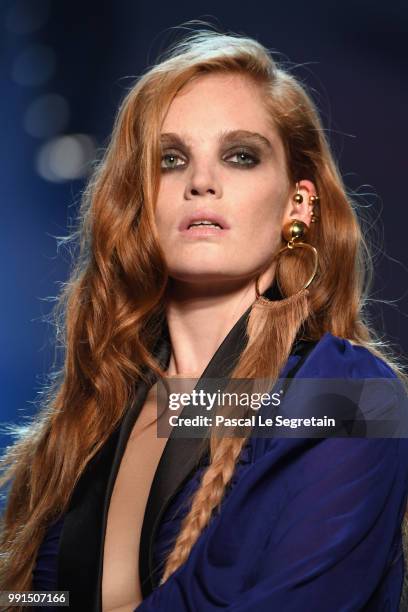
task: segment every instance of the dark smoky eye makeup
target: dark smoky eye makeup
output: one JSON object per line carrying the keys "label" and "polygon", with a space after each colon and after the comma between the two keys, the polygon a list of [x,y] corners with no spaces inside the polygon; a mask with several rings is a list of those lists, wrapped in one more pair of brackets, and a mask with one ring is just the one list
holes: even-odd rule
{"label": "dark smoky eye makeup", "polygon": [[257,147],[250,147],[246,145],[241,145],[237,144],[236,146],[232,146],[223,156],[223,159],[229,159],[229,157],[242,155],[251,160],[251,163],[245,163],[233,162],[237,165],[244,166],[242,165],[252,166],[257,165],[261,160],[262,154]]}
{"label": "dark smoky eye makeup", "polygon": [[[187,162],[184,155],[175,149],[169,149],[165,148],[167,149],[162,149],[160,163],[162,172],[182,169],[186,166]],[[166,158],[172,158],[176,161],[175,165],[168,167],[162,165]]]}
{"label": "dark smoky eye makeup", "polygon": [[[263,153],[260,147],[252,144],[250,146],[237,140],[237,144],[229,143],[228,147],[224,149],[221,155],[221,159],[232,167],[241,168],[251,168],[259,164],[262,158]],[[161,146],[161,164],[163,164],[165,158],[173,157],[175,161],[175,165],[168,167],[161,165],[161,169],[165,171],[179,169],[183,169],[186,165],[188,161],[188,147],[179,146],[182,143],[173,144],[167,143]],[[229,158],[235,156],[242,161],[231,162]]]}

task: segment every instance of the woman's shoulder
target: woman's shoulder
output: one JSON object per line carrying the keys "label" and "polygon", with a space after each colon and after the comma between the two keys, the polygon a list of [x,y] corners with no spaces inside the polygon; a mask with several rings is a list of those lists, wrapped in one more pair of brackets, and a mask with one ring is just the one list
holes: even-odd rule
{"label": "woman's shoulder", "polygon": [[299,373],[303,378],[308,376],[331,377],[336,378],[340,377],[349,378],[397,378],[396,373],[386,361],[366,347],[356,343],[352,340],[334,335],[328,330],[317,342],[307,358]]}
{"label": "woman's shoulder", "polygon": [[[370,435],[349,435],[347,429],[340,435],[327,435],[327,429],[320,430],[303,428],[288,430],[282,429],[264,440],[256,440],[255,460],[265,455],[265,460],[274,462],[277,457],[303,457],[303,452],[318,457],[318,461],[332,461],[337,452],[339,458],[351,448],[360,448],[363,455],[377,457],[378,448],[396,469],[398,452],[404,459],[401,464],[408,465],[408,404],[405,386],[386,360],[377,355],[368,348],[358,344],[349,339],[337,336],[327,331],[314,345],[290,382],[280,409],[281,413],[293,417],[305,418],[337,415],[353,423],[353,419],[358,419],[371,425]],[[381,421],[396,418],[399,428],[396,434],[371,433]],[[408,479],[408,473],[405,467],[404,482]]]}

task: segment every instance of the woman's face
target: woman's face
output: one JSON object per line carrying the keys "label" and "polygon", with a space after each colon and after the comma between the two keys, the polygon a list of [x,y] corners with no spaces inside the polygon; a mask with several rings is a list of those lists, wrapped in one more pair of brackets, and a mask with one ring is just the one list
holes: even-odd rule
{"label": "woman's face", "polygon": [[[290,185],[286,171],[283,146],[276,130],[271,126],[261,100],[261,92],[255,84],[236,74],[204,75],[183,88],[172,102],[162,126],[161,135],[162,147],[161,178],[156,209],[156,219],[159,235],[171,278],[190,283],[211,283],[215,285],[246,279],[252,279],[267,266],[280,244],[282,224],[291,214],[299,219],[292,198],[295,192],[294,185]],[[191,215],[196,215],[196,222],[200,220],[218,221],[223,228],[200,226],[188,229]]]}

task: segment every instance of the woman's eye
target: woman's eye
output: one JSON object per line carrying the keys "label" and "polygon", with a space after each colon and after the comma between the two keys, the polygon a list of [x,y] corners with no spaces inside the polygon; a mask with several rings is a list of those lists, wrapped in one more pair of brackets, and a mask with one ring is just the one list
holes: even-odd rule
{"label": "woman's eye", "polygon": [[[230,159],[236,157],[238,161],[234,161],[232,162],[234,166],[251,167],[257,165],[259,162],[259,158],[251,152],[244,150],[240,150],[233,153],[231,153],[224,159]],[[170,170],[180,168],[185,166],[185,161],[176,153],[171,152],[162,155],[161,160],[161,168],[164,170]]]}
{"label": "woman's eye", "polygon": [[229,159],[232,157],[237,157],[239,161],[237,162],[233,162],[234,164],[244,166],[253,166],[258,164],[259,160],[256,156],[249,152],[244,150],[240,150],[230,155],[227,159]]}
{"label": "woman's eye", "polygon": [[[180,166],[181,165],[176,163],[176,160],[181,160],[180,156],[174,153],[167,153],[162,156],[161,161],[161,168],[166,169],[172,169]],[[166,165],[166,160],[170,161],[168,165]],[[165,165],[162,164],[164,163]]]}

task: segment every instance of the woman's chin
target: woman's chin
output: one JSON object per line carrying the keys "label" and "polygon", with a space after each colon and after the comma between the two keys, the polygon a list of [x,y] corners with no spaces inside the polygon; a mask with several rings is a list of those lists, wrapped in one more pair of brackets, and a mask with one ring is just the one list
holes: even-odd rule
{"label": "woman's chin", "polygon": [[170,278],[178,282],[182,282],[192,284],[203,284],[210,282],[227,282],[233,280],[230,275],[219,270],[209,269],[204,270],[182,271],[169,272]]}
{"label": "woman's chin", "polygon": [[225,289],[227,288],[238,289],[243,285],[253,281],[255,275],[251,274],[246,274],[240,275],[228,273],[228,271],[223,272],[219,269],[215,270],[205,270],[183,271],[169,272],[169,277],[171,285],[176,285],[188,287],[190,290],[202,288],[208,294],[209,290],[217,287]]}

